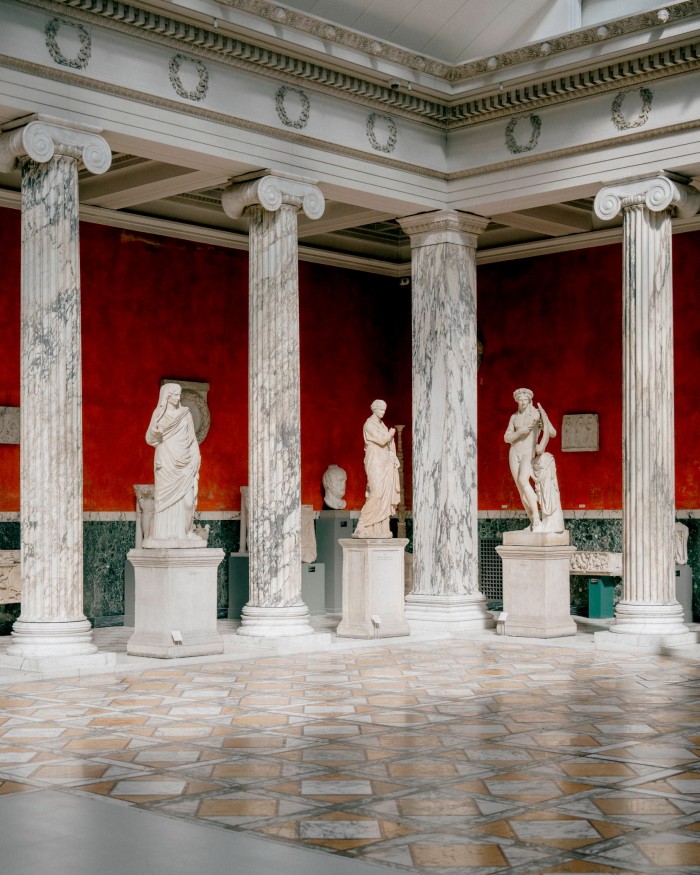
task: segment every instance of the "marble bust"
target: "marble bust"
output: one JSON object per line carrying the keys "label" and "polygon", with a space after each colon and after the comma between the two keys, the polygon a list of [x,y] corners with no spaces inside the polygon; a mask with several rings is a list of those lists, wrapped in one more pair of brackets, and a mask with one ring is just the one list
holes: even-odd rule
{"label": "marble bust", "polygon": [[551,437],[556,437],[556,432],[541,404],[533,406],[533,392],[526,388],[519,388],[512,394],[519,408],[511,417],[503,440],[509,444],[509,464],[512,475],[530,522],[529,530],[536,532],[548,532],[561,533],[565,530],[554,457],[545,450]]}
{"label": "marble bust", "polygon": [[383,421],[387,406],[383,400],[376,400],[371,404],[372,416],[366,420],[363,429],[365,448],[365,469],[367,477],[366,501],[361,511],[356,530],[353,534],[353,538],[391,538],[390,519],[400,500],[399,465],[394,440],[395,428],[387,428]]}
{"label": "marble bust", "polygon": [[345,470],[337,465],[332,464],[325,471],[322,478],[322,483],[324,490],[324,503],[327,508],[340,510],[346,508],[346,502],[344,498],[347,480],[347,474]]}
{"label": "marble bust", "polygon": [[175,383],[166,383],[161,387],[157,406],[152,415],[146,435],[146,442],[155,448],[154,469],[154,505],[150,537],[144,539],[143,548],[170,547],[206,547],[207,542],[194,530],[194,517],[197,501],[199,473],[201,457],[191,414],[188,408],[181,405],[181,386]]}

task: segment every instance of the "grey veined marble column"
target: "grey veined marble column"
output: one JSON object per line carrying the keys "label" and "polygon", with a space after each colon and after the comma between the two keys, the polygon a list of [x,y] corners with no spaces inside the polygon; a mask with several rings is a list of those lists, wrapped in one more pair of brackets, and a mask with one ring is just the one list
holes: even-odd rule
{"label": "grey veined marble column", "polygon": [[[673,322],[671,214],[674,209],[682,216],[694,215],[700,202],[700,194],[677,177],[662,175],[620,183],[602,189],[596,197],[594,207],[599,219],[611,219],[622,210],[623,222],[623,591],[610,632],[637,636],[637,643],[651,643],[654,638],[670,645],[689,643],[690,636],[683,622],[683,611],[675,596],[674,531],[675,516]],[[610,634],[601,633],[597,645],[613,639]]]}
{"label": "grey veined marble column", "polygon": [[243,610],[239,634],[269,637],[312,634],[308,609],[301,598],[301,495],[298,252],[297,215],[301,208],[310,219],[321,218],[325,205],[322,193],[310,180],[276,174],[232,185],[222,195],[223,208],[230,217],[240,217],[244,212],[250,218],[249,237],[249,509],[248,537],[250,564],[250,600]]}
{"label": "grey veined marble column", "polygon": [[411,240],[412,251],[413,527],[413,592],[406,597],[406,617],[414,629],[470,630],[494,625],[478,586],[477,453],[476,437],[477,414],[476,246],[478,234],[486,227],[487,219],[450,210],[400,219],[400,224]]}
{"label": "grey veined marble column", "polygon": [[22,176],[21,382],[21,515],[22,611],[13,628],[10,655],[30,658],[81,655],[95,652],[90,624],[83,614],[83,568],[80,277],[78,221],[78,166],[81,161],[92,173],[103,173],[111,164],[111,151],[97,129],[34,115],[4,128],[0,140],[0,170],[10,170],[19,158]]}

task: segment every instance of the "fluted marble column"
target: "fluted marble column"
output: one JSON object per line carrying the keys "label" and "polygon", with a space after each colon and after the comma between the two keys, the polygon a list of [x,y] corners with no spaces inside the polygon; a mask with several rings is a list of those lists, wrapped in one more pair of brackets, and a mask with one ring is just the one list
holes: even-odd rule
{"label": "fluted marble column", "polygon": [[700,202],[700,194],[677,177],[661,175],[608,186],[598,193],[594,207],[599,218],[610,219],[622,211],[623,217],[623,591],[610,632],[641,637],[656,636],[669,645],[686,643],[689,636],[683,621],[683,611],[675,596],[674,531],[675,517],[673,320],[671,217],[674,208],[682,215],[694,215]]}
{"label": "fluted marble column", "polygon": [[298,255],[297,213],[301,208],[309,218],[320,218],[325,206],[322,193],[310,180],[275,174],[232,185],[222,195],[223,208],[230,217],[240,217],[244,212],[250,218],[249,241],[249,511],[248,531],[250,582],[250,600],[243,610],[239,634],[270,637],[312,634],[308,609],[301,597],[301,495]]}
{"label": "fluted marble column", "polygon": [[78,219],[78,168],[80,160],[92,173],[106,172],[111,162],[111,151],[97,129],[41,116],[33,116],[5,128],[0,138],[0,170],[8,171],[19,158],[22,176],[21,382],[21,511],[22,611],[13,628],[9,655],[29,658],[84,655],[95,652],[90,624],[83,614],[83,568],[80,277]]}
{"label": "fluted marble column", "polygon": [[478,234],[487,226],[486,218],[450,211],[442,211],[400,219],[403,230],[410,236],[412,249],[413,529],[413,592],[406,597],[406,617],[414,629],[472,630],[494,625],[487,611],[485,599],[478,588],[477,449],[476,440],[477,412],[476,247]]}

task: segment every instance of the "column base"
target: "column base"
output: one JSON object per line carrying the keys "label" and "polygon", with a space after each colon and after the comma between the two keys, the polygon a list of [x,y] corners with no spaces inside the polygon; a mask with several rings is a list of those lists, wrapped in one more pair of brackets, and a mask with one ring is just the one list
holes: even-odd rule
{"label": "column base", "polygon": [[629,602],[625,601],[618,604],[615,611],[615,619],[608,632],[597,632],[594,637],[596,649],[641,649],[656,652],[664,648],[688,646],[697,643],[698,635],[690,631],[683,621],[683,607],[677,602],[667,605]]}
{"label": "column base", "polygon": [[245,605],[242,610],[241,619],[241,625],[237,631],[238,635],[269,638],[311,635],[315,633],[310,624],[308,607],[303,603],[298,605],[277,607],[271,606],[257,606]]}
{"label": "column base", "polygon": [[64,657],[82,656],[97,653],[97,647],[92,641],[92,627],[89,621],[84,619],[74,621],[60,622],[54,621],[48,622],[16,620],[11,634],[12,642],[6,652],[8,656],[38,659]]}
{"label": "column base", "polygon": [[411,593],[405,598],[405,616],[413,631],[438,631],[455,632],[472,631],[494,628],[495,622],[486,607],[486,598],[480,593],[451,596]]}

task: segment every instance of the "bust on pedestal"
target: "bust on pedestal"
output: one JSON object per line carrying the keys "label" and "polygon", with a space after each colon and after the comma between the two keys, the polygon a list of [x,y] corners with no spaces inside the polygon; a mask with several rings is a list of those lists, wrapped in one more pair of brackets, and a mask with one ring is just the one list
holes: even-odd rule
{"label": "bust on pedestal", "polygon": [[194,524],[201,456],[190,411],[180,403],[181,387],[174,383],[167,383],[161,387],[158,405],[152,416],[145,440],[156,448],[154,468],[154,503],[152,528],[141,549],[132,549],[127,556],[135,570],[135,597],[134,632],[127,645],[127,652],[132,655],[166,658],[223,653],[223,640],[217,630],[217,569],[224,557],[224,550],[207,548],[207,541]]}
{"label": "bust on pedestal", "polygon": [[570,615],[569,572],[570,560],[576,549],[570,546],[569,532],[565,530],[554,457],[545,451],[550,438],[557,435],[542,405],[532,406],[532,390],[521,388],[512,393],[519,409],[511,418],[503,440],[510,445],[509,462],[511,471],[530,521],[528,528],[522,531],[504,532],[503,546],[495,548],[503,561],[503,605],[506,634],[511,636],[548,638],[576,635],[576,626]]}
{"label": "bust on pedestal", "polygon": [[377,400],[371,405],[372,415],[366,422],[363,429],[365,445],[365,468],[367,476],[366,502],[361,511],[357,527],[351,539],[340,539],[339,543],[343,549],[343,568],[342,619],[336,632],[339,637],[373,638],[410,635],[410,627],[404,616],[404,551],[408,542],[406,538],[393,539],[390,530],[390,518],[399,501],[398,460],[394,443],[395,428],[388,429],[382,421],[387,408],[385,401]]}

